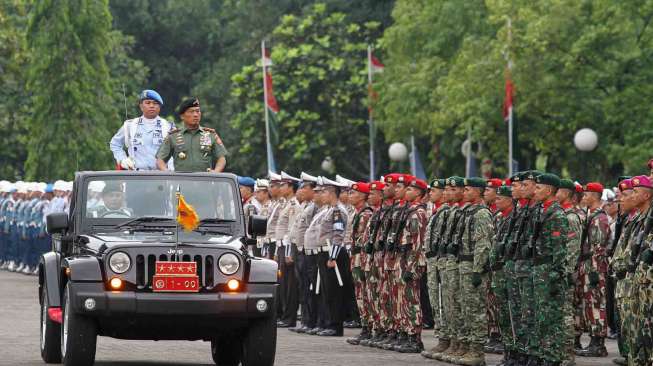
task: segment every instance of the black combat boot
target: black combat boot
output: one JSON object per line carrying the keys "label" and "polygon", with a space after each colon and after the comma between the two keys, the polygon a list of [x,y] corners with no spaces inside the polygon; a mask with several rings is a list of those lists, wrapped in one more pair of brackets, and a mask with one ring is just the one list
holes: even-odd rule
{"label": "black combat boot", "polygon": [[577,351],[583,350],[583,348],[582,344],[580,340],[581,336],[575,336],[574,345],[574,350]]}
{"label": "black combat boot", "polygon": [[424,348],[421,339],[420,335],[413,335],[407,336],[407,340],[402,344],[396,347],[394,350],[401,353],[420,353]]}
{"label": "black combat boot", "polygon": [[588,347],[579,351],[576,351],[576,355],[580,357],[607,357],[608,353],[604,343],[605,338],[601,337],[592,337],[590,343]]}
{"label": "black combat boot", "polygon": [[388,332],[387,331],[386,338],[378,342],[373,345],[377,348],[384,349],[384,348],[386,344],[391,344],[395,342],[398,336],[398,334],[394,331],[392,330]]}
{"label": "black combat boot", "polygon": [[362,340],[365,339],[369,339],[370,337],[370,333],[368,328],[367,327],[363,327],[360,333],[356,337],[348,338],[346,342],[353,345],[359,345]]}
{"label": "black combat boot", "polygon": [[396,341],[390,344],[383,345],[383,349],[388,350],[399,352],[399,348],[405,344],[408,340],[408,336],[407,333],[402,331],[398,335]]}

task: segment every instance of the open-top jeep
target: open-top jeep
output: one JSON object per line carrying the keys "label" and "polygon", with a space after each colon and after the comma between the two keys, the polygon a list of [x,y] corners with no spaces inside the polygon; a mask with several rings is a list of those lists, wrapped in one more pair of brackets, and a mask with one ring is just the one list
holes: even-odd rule
{"label": "open-top jeep", "polygon": [[[251,238],[265,233],[266,219],[252,216],[246,226],[236,177],[231,174],[152,172],[111,172],[77,172],[71,199],[69,214],[55,213],[46,218],[48,231],[53,236],[53,250],[42,256],[39,266],[39,289],[41,309],[40,352],[45,363],[62,362],[66,365],[89,365],[94,362],[97,336],[137,340],[210,340],[213,359],[219,365],[274,365],[276,344],[275,304],[277,287],[277,264],[273,261],[252,257],[247,253],[247,226]],[[178,192],[194,209],[201,220],[192,231],[184,231],[177,222]]]}

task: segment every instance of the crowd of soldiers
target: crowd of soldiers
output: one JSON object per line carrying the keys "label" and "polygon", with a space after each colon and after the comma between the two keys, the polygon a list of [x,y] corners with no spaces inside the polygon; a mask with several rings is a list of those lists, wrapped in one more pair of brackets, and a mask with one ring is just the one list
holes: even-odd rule
{"label": "crowd of soldiers", "polygon": [[0,184],[0,270],[22,273],[28,275],[38,275],[38,264],[40,256],[44,253],[51,250],[51,242],[50,237],[46,230],[46,217],[49,213],[60,212],[67,212],[69,203],[69,196],[72,189],[72,182],[57,181],[53,184],[18,181],[14,183],[3,180]]}
{"label": "crowd of soldiers", "polygon": [[[576,357],[606,357],[605,339],[609,336],[618,338],[620,357],[612,361],[622,365],[650,365],[653,361],[652,321],[653,307],[653,212],[649,209],[653,198],[653,184],[649,176],[621,177],[616,188],[607,190],[597,181],[583,185],[547,172],[523,171],[505,180],[453,177],[426,182],[406,174],[386,174],[380,181],[354,182],[339,176],[334,180],[302,173],[300,177],[270,173],[268,179],[238,178],[246,216],[259,215],[268,216],[267,236],[257,238],[257,245],[249,248],[250,252],[277,261],[280,273],[280,300],[277,307],[279,325],[297,333],[324,336],[343,336],[343,326],[360,321],[361,333],[346,340],[352,344],[406,353],[418,353],[427,358],[462,365],[485,365],[485,352],[503,353],[502,365],[573,365]],[[437,345],[425,351],[421,333],[432,315]],[[580,341],[584,333],[591,339],[584,348]]]}

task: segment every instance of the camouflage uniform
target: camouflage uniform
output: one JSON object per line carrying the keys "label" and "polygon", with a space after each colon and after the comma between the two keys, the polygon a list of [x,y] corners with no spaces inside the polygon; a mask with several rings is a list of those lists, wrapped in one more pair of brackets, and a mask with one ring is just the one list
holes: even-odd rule
{"label": "camouflage uniform", "polygon": [[607,250],[610,239],[610,228],[607,215],[601,208],[588,216],[586,240],[582,243],[578,273],[579,281],[577,285],[577,292],[582,294],[582,320],[577,318],[577,332],[585,330],[582,326],[586,327],[592,337],[605,338],[607,334],[606,311],[606,294],[605,283],[608,266]]}
{"label": "camouflage uniform", "polygon": [[402,227],[407,219],[406,214],[408,210],[408,206],[405,202],[401,202],[392,212],[392,224],[391,229],[387,238],[387,249],[384,258],[384,272],[385,283],[383,300],[384,304],[382,313],[384,316],[384,327],[396,333],[401,332],[401,310],[399,287],[401,282],[398,259],[397,250],[400,244]]}
{"label": "camouflage uniform", "polygon": [[566,300],[563,305],[565,309],[565,323],[567,330],[567,351],[569,360],[574,360],[574,336],[575,324],[574,320],[575,314],[574,305],[574,298],[575,284],[573,280],[573,275],[576,271],[576,265],[578,261],[580,253],[580,242],[583,228],[581,219],[577,212],[571,205],[563,207],[568,222],[567,243],[566,275],[569,285],[566,291]]}
{"label": "camouflage uniform", "polygon": [[512,329],[508,305],[507,284],[508,279],[504,272],[505,260],[505,243],[510,233],[511,226],[514,226],[515,210],[512,209],[507,212],[498,212],[495,218],[495,228],[494,245],[491,250],[489,259],[492,272],[491,288],[497,303],[497,322],[503,344],[508,343],[513,344]]}
{"label": "camouflage uniform", "polygon": [[629,364],[640,366],[653,364],[653,316],[650,312],[653,312],[653,251],[653,236],[650,232],[646,235],[650,212],[641,216],[640,228],[631,245],[631,257],[628,271],[632,273],[632,283],[629,295],[630,301],[629,305],[632,313],[629,319],[629,334],[633,337],[632,348],[628,357]]}
{"label": "camouflage uniform", "polygon": [[426,269],[426,260],[423,245],[426,226],[426,214],[425,205],[415,202],[407,209],[405,226],[400,234],[399,255],[396,265],[397,272],[396,276],[400,278],[398,288],[400,308],[400,329],[406,332],[410,342],[415,343],[420,352],[422,347],[421,340],[422,314],[420,300],[420,279]]}
{"label": "camouflage uniform", "polygon": [[439,338],[443,338],[443,334],[440,334],[440,330],[444,321],[443,317],[444,307],[441,307],[442,301],[440,287],[440,275],[437,267],[438,259],[437,253],[438,249],[438,245],[442,242],[442,237],[446,228],[445,223],[448,217],[450,207],[447,205],[442,205],[437,209],[435,214],[431,215],[425,231],[424,245],[427,252],[427,275],[430,304],[432,308],[435,322],[434,331]]}
{"label": "camouflage uniform", "polygon": [[610,266],[615,274],[617,280],[615,288],[615,299],[617,311],[619,313],[620,325],[619,350],[621,355],[627,358],[631,358],[628,351],[634,347],[634,335],[630,333],[630,326],[628,326],[628,320],[632,320],[631,314],[630,303],[628,295],[631,290],[632,284],[632,274],[628,274],[627,270],[631,252],[631,245],[641,224],[640,215],[637,213],[628,216],[624,225],[621,236],[618,241]]}
{"label": "camouflage uniform", "polygon": [[560,362],[566,358],[569,350],[565,347],[569,339],[559,336],[567,331],[564,323],[565,311],[563,305],[566,299],[567,277],[566,257],[567,253],[568,223],[565,213],[555,201],[548,201],[543,204],[535,217],[531,241],[531,245],[522,249],[522,256],[532,258],[532,270],[530,278],[533,287],[532,292],[532,311],[531,315],[533,327],[530,331],[527,347],[529,354],[553,363]]}
{"label": "camouflage uniform", "polygon": [[483,204],[473,204],[466,207],[465,219],[460,227],[459,246],[457,254],[460,292],[458,299],[461,312],[462,326],[460,330],[460,340],[465,344],[469,344],[469,353],[463,356],[464,358],[473,357],[483,358],[483,345],[487,337],[486,299],[485,289],[489,270],[489,254],[494,234],[491,211]]}
{"label": "camouflage uniform", "polygon": [[364,271],[367,265],[369,258],[363,249],[365,241],[367,238],[366,231],[367,233],[368,223],[373,211],[371,207],[365,205],[353,215],[353,219],[351,225],[351,230],[348,230],[348,235],[346,241],[351,247],[350,268],[354,282],[355,296],[356,301],[361,320],[361,324],[364,329],[368,329],[373,322],[371,318],[372,314],[368,306],[369,300],[366,300],[367,286]]}

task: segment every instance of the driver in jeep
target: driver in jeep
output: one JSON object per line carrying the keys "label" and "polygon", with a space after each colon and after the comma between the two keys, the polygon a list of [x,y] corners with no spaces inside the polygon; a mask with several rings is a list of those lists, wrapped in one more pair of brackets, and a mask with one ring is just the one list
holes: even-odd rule
{"label": "driver in jeep", "polygon": [[132,217],[132,210],[126,207],[125,206],[125,195],[123,189],[124,184],[122,182],[114,181],[107,181],[102,193],[102,204],[100,204],[98,208],[90,212],[91,216],[95,218],[127,218]]}

